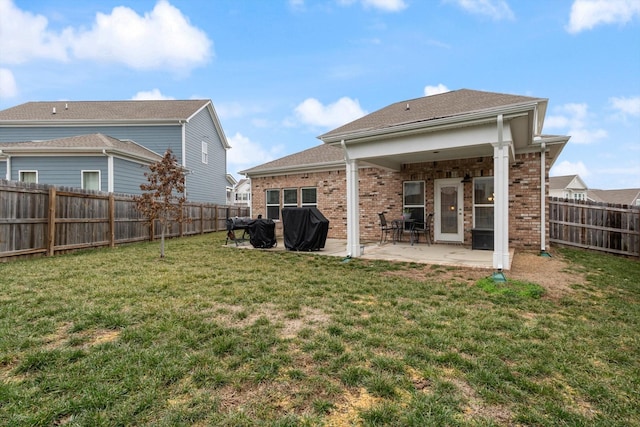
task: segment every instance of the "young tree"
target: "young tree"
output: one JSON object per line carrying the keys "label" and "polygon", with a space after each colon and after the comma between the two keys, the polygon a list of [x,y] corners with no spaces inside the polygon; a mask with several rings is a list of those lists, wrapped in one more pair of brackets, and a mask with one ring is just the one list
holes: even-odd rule
{"label": "young tree", "polygon": [[136,204],[136,209],[142,213],[152,225],[157,219],[161,226],[160,258],[164,258],[165,254],[164,246],[165,236],[170,221],[183,222],[183,206],[186,201],[185,192],[185,173],[177,161],[171,150],[168,148],[161,160],[149,166],[150,171],[145,173],[148,183],[139,185],[143,194],[134,197]]}

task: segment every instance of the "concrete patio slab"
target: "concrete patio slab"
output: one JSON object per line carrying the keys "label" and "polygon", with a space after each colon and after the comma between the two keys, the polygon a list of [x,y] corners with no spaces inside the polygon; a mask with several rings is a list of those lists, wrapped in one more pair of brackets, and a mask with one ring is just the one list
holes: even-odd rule
{"label": "concrete patio slab", "polygon": [[[473,250],[456,244],[437,244],[427,245],[423,243],[411,245],[405,242],[391,243],[363,242],[364,252],[361,257],[363,259],[392,261],[455,266],[493,270],[492,264],[493,258],[493,251],[479,250]],[[327,239],[324,248],[318,251],[300,252],[305,253],[347,258],[346,240],[338,239]],[[274,251],[286,251],[282,238],[278,237],[278,246],[263,250]],[[231,242],[226,246],[246,249],[254,249],[248,241],[237,245]],[[510,270],[514,252],[511,248],[509,266],[504,270]]]}

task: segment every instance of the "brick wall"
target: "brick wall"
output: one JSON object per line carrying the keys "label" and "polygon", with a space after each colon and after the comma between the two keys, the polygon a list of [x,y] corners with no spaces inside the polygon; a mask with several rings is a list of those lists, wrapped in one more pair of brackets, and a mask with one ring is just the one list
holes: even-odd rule
{"label": "brick wall", "polygon": [[[461,178],[467,173],[474,177],[493,176],[493,157],[448,161],[405,164],[400,172],[395,172],[373,168],[359,169],[360,219],[360,236],[363,241],[374,241],[380,239],[378,212],[385,212],[388,218],[397,218],[402,214],[403,181],[425,181],[426,212],[434,212],[434,183],[436,179]],[[330,171],[256,178],[252,176],[252,211],[254,216],[266,213],[265,190],[307,187],[317,187],[318,209],[330,220],[328,238],[346,238],[346,190],[345,169]],[[510,230],[510,246],[515,248],[540,250],[540,153],[518,154],[510,169],[509,200]],[[464,183],[464,244],[471,246],[471,231],[473,227],[473,182]],[[281,224],[277,224],[277,230],[281,235]],[[546,176],[550,167],[547,163]]]}

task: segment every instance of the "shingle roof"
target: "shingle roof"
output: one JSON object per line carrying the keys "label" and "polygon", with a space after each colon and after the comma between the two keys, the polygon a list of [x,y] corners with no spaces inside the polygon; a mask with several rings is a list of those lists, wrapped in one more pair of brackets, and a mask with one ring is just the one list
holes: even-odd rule
{"label": "shingle roof", "polygon": [[63,150],[71,152],[76,151],[107,150],[111,150],[139,157],[145,158],[151,161],[161,160],[162,156],[132,141],[126,140],[121,140],[98,133],[96,134],[89,134],[42,141],[31,141],[4,143],[0,143],[0,150],[9,151],[13,150],[26,151],[59,151]]}
{"label": "shingle roof", "polygon": [[629,205],[633,204],[640,196],[640,188],[632,188],[628,189],[602,190],[596,189],[592,190],[588,190],[587,196],[590,200],[607,203]]}
{"label": "shingle roof", "polygon": [[578,175],[567,175],[565,176],[557,176],[549,178],[549,186],[551,190],[562,189],[566,188],[576,177]]}
{"label": "shingle roof", "polygon": [[301,151],[249,169],[240,172],[239,173],[253,175],[268,172],[288,169],[296,167],[325,166],[337,166],[344,165],[344,154],[342,149],[340,148],[324,144]]}
{"label": "shingle roof", "polygon": [[467,114],[496,108],[546,100],[546,99],[465,89],[462,89],[445,93],[397,102],[337,128],[318,137],[323,140],[340,135],[372,130],[388,128],[404,124],[414,123]]}
{"label": "shingle roof", "polygon": [[91,121],[95,120],[106,121],[186,120],[209,102],[209,100],[150,100],[146,101],[61,101],[29,102],[0,111],[0,121],[49,121],[53,122],[64,121]]}

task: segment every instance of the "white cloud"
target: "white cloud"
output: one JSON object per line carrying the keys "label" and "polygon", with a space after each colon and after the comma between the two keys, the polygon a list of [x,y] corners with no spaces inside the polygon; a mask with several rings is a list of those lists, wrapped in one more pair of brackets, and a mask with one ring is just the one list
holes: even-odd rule
{"label": "white cloud", "polygon": [[505,0],[445,0],[454,3],[466,11],[473,14],[488,16],[489,17],[496,21],[505,19],[510,20],[515,19],[515,15]]}
{"label": "white cloud", "polygon": [[11,98],[17,96],[18,92],[18,88],[13,74],[9,69],[0,68],[0,98]]}
{"label": "white cloud", "polygon": [[204,31],[190,24],[188,18],[166,0],[159,0],[152,11],[140,16],[132,9],[124,6],[116,7],[109,14],[97,13],[95,21],[89,30],[69,27],[58,33],[48,30],[48,21],[46,17],[18,9],[11,0],[0,0],[0,61],[4,63],[17,64],[26,62],[33,59],[49,59],[67,62],[72,52],[74,58],[123,64],[134,69],[167,69],[183,73],[208,62],[213,55],[212,43]]}
{"label": "white cloud", "polygon": [[581,178],[585,178],[591,175],[589,171],[582,161],[579,161],[575,163],[570,162],[565,160],[553,166],[550,171],[550,176],[580,175]]}
{"label": "white cloud", "polygon": [[188,19],[175,7],[165,0],[159,0],[152,11],[141,16],[131,9],[124,6],[115,7],[109,15],[98,13],[93,27],[88,31],[79,31],[72,36],[72,47],[75,57],[100,61],[122,63],[134,69],[159,69],[166,68],[174,70],[184,71],[208,62],[212,54],[212,43],[203,31],[191,25]]}
{"label": "white cloud", "polygon": [[[404,0],[359,0],[363,7],[367,8],[371,8],[378,9],[383,11],[396,12],[405,9],[407,6]],[[350,5],[357,2],[354,0],[338,0],[338,3],[342,5]]]}
{"label": "white cloud", "polygon": [[624,24],[630,21],[635,17],[640,15],[640,1],[636,0],[575,0],[572,6],[571,10],[569,23],[566,28],[569,33],[576,33],[591,29],[598,25],[605,24]]}
{"label": "white cloud", "polygon": [[19,9],[14,5],[12,0],[0,0],[0,53],[0,63],[19,64],[34,59],[44,58],[64,61],[68,59],[64,38],[60,35],[47,30],[48,22],[47,18],[41,15],[36,15]]}
{"label": "white cloud", "polygon": [[268,150],[259,144],[250,140],[249,138],[238,132],[227,140],[232,148],[227,152],[228,172],[234,174],[241,170],[274,160],[281,152],[283,148],[281,145],[270,146]]}
{"label": "white cloud", "polygon": [[168,96],[162,94],[159,89],[155,88],[150,91],[139,91],[130,99],[135,100],[171,100],[176,98]]}
{"label": "white cloud", "polygon": [[551,115],[545,119],[545,128],[559,129],[571,136],[571,142],[577,144],[589,144],[595,142],[608,136],[607,130],[598,128],[594,128],[590,126],[591,115],[589,114],[587,104],[581,103],[569,103],[555,109],[556,115]]}
{"label": "white cloud", "polygon": [[333,128],[338,127],[361,117],[367,113],[360,108],[358,100],[353,100],[347,97],[343,97],[334,103],[325,106],[315,98],[309,98],[304,101],[295,108],[295,114],[299,121],[305,124],[316,126]]}
{"label": "white cloud", "polygon": [[613,97],[609,99],[610,102],[613,108],[621,114],[625,116],[640,116],[640,96],[638,97],[632,97],[628,98],[622,97]]}
{"label": "white cloud", "polygon": [[424,90],[424,94],[425,96],[429,96],[443,93],[451,91],[446,87],[446,86],[440,83],[436,86],[428,86],[430,85],[425,86]]}

